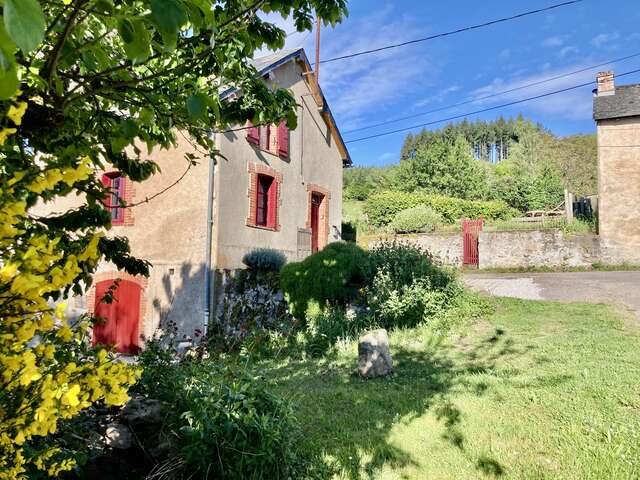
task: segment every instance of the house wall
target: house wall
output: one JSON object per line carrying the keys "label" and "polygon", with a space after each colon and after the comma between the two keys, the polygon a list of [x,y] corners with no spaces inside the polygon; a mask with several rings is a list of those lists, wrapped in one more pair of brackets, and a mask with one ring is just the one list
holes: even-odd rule
{"label": "house wall", "polygon": [[640,200],[640,117],[633,117],[624,119],[600,120],[597,127],[598,139],[599,228],[603,258],[606,263],[640,263]]}
{"label": "house wall", "polygon": [[[191,168],[180,182],[147,203],[143,201],[173,184],[185,171],[188,166],[183,154],[189,152],[201,157],[179,132],[176,147],[169,150],[154,150],[151,155],[162,171],[143,182],[136,184],[127,179],[125,197],[128,203],[144,202],[128,210],[124,226],[113,226],[109,234],[113,236],[126,236],[129,240],[132,255],[149,261],[151,265],[149,279],[133,278],[116,270],[115,265],[104,261],[100,264],[94,277],[94,284],[83,297],[77,297],[69,300],[71,312],[93,311],[95,299],[95,283],[118,278],[133,280],[141,285],[142,295],[140,334],[148,338],[156,331],[161,319],[175,322],[181,335],[193,335],[195,328],[202,328],[204,312],[204,279],[207,207],[208,158],[200,158],[199,164]],[[53,204],[38,205],[34,213],[46,215],[55,212],[63,212],[82,203],[82,197],[70,196],[58,200]]]}
{"label": "house wall", "polygon": [[[216,194],[214,256],[217,269],[233,269],[242,267],[241,259],[246,252],[259,247],[267,247],[282,251],[291,262],[300,259],[308,253],[309,248],[299,249],[298,240],[298,230],[308,226],[309,188],[328,191],[328,217],[319,220],[326,225],[328,242],[340,239],[342,200],[342,159],[332,138],[329,129],[319,113],[315,102],[302,76],[302,71],[296,62],[292,61],[273,71],[272,81],[279,86],[291,90],[299,103],[297,128],[289,133],[289,158],[283,158],[258,148],[247,142],[245,130],[218,135],[216,141],[225,159],[219,159],[216,169],[215,190]],[[271,169],[282,176],[279,201],[279,231],[274,231],[246,225],[250,210],[250,169],[262,166]],[[311,238],[302,234],[301,238]]]}

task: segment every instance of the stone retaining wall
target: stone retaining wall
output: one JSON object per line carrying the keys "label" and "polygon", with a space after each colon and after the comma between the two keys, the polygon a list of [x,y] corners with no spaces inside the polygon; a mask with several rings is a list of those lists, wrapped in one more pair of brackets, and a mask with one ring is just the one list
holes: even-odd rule
{"label": "stone retaining wall", "polygon": [[430,234],[399,235],[369,242],[369,249],[382,241],[395,239],[399,241],[412,243],[430,252],[437,261],[446,265],[457,266],[462,266],[463,258],[463,247],[461,234],[457,233],[434,233]]}
{"label": "stone retaining wall", "polygon": [[[542,230],[481,232],[479,239],[479,269],[546,267],[590,267],[597,262],[602,262],[600,244],[598,236],[591,234],[575,234],[567,235],[560,229]],[[463,266],[463,242],[461,233],[400,235],[394,237],[398,240],[413,243],[427,250],[441,263],[457,267]],[[382,240],[370,242],[370,247]]]}
{"label": "stone retaining wall", "polygon": [[578,235],[566,235],[560,230],[552,230],[481,232],[479,238],[479,269],[504,268],[557,267],[590,267],[594,263],[600,261],[600,250],[598,237],[592,234]]}

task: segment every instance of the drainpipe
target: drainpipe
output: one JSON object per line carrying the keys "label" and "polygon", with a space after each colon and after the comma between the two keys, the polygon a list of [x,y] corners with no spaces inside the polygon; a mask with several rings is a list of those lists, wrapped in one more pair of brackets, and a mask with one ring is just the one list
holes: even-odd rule
{"label": "drainpipe", "polygon": [[[209,321],[211,317],[211,298],[213,290],[211,280],[212,264],[211,266],[212,248],[213,212],[214,180],[214,172],[216,161],[214,156],[210,154],[209,159],[208,186],[207,224],[207,230],[205,252],[204,290],[204,307],[203,330],[203,336],[206,336],[208,329]],[[214,145],[217,145],[217,139],[214,133],[210,131],[209,138],[213,139]]]}

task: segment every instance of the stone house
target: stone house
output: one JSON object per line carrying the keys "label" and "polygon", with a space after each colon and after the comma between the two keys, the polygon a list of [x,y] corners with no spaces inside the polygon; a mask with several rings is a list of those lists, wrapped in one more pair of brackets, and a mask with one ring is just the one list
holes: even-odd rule
{"label": "stone house", "polygon": [[597,74],[597,88],[594,92],[593,116],[597,126],[598,166],[598,210],[600,245],[602,261],[614,264],[626,262],[640,265],[640,208],[638,204],[640,197],[640,84],[615,86],[614,72],[607,71]]}
{"label": "stone house", "polygon": [[[242,255],[256,248],[267,247],[281,251],[291,261],[299,260],[341,237],[342,170],[351,160],[327,103],[313,76],[309,62],[303,49],[296,49],[257,59],[254,64],[267,83],[290,89],[299,104],[297,129],[288,131],[285,124],[257,127],[250,125],[232,127],[227,133],[214,133],[214,142],[225,159],[203,161],[185,172],[184,154],[197,152],[186,135],[178,134],[175,149],[153,151],[150,156],[161,168],[161,173],[140,184],[134,184],[114,171],[104,171],[103,180],[113,191],[111,205],[118,205],[121,198],[134,208],[112,208],[112,234],[128,237],[133,255],[148,260],[152,265],[149,278],[131,277],[108,263],[100,264],[93,285],[84,297],[71,299],[72,308],[94,313],[108,321],[94,328],[94,340],[116,344],[119,351],[133,353],[143,346],[144,338],[150,338],[161,323],[174,322],[180,335],[191,337],[206,330],[215,305],[217,281],[222,271],[242,268]],[[98,302],[115,279],[120,279],[116,294],[117,301],[109,305]],[[53,208],[58,211],[71,206],[58,201]],[[223,98],[238,94],[231,89],[221,93]],[[163,193],[145,202],[159,192]]]}

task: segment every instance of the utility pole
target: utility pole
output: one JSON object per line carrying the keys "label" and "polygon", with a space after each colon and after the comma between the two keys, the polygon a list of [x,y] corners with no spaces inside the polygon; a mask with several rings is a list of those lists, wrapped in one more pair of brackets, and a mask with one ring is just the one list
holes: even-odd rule
{"label": "utility pole", "polygon": [[320,33],[321,25],[320,18],[316,13],[316,47],[315,70],[315,81],[317,86],[319,86],[319,79],[320,57],[320,45],[321,31]]}

